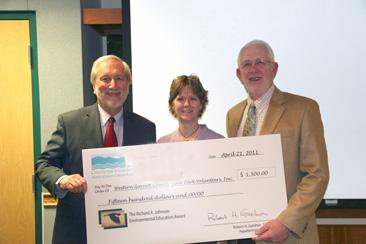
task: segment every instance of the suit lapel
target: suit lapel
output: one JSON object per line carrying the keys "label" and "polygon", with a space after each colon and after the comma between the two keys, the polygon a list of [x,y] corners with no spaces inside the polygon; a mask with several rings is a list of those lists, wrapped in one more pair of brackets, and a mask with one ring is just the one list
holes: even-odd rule
{"label": "suit lapel", "polygon": [[132,129],[133,126],[131,116],[129,112],[124,109],[123,112],[123,145],[130,145],[130,133]]}
{"label": "suit lapel", "polygon": [[247,100],[244,100],[234,107],[232,111],[230,111],[230,120],[226,121],[228,122],[227,126],[228,132],[228,137],[235,137],[237,136],[237,132],[239,128],[242,118],[245,108],[247,104]]}
{"label": "suit lapel", "polygon": [[272,134],[274,131],[285,109],[282,105],[285,102],[285,98],[283,93],[284,92],[280,91],[276,86],[275,89],[271,99],[269,105],[263,124],[260,133],[260,135]]}
{"label": "suit lapel", "polygon": [[86,148],[98,148],[103,147],[103,139],[100,121],[100,117],[97,104],[96,102],[95,104],[91,106],[86,108],[84,118],[84,122],[85,122],[83,126],[85,129],[85,138],[87,138],[85,141]]}

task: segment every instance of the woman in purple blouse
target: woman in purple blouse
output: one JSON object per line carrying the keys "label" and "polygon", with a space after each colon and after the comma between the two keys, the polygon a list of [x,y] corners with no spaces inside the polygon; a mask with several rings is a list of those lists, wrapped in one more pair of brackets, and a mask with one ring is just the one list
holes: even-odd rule
{"label": "woman in purple blouse", "polygon": [[199,124],[198,121],[200,119],[204,112],[208,103],[207,92],[203,87],[197,75],[182,75],[177,77],[173,80],[170,88],[169,105],[170,113],[177,119],[179,124],[178,129],[158,139],[158,143],[202,140],[223,138],[225,137],[210,129],[204,124]]}

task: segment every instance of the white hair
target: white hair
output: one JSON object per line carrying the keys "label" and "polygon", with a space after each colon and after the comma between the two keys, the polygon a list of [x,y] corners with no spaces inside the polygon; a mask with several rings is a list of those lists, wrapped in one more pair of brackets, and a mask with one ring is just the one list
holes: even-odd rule
{"label": "white hair", "polygon": [[259,46],[263,47],[266,51],[271,62],[275,62],[275,58],[274,53],[270,45],[266,42],[262,40],[253,40],[249,42],[242,47],[238,55],[238,60],[237,58],[238,66],[240,66],[240,58],[242,54],[248,47],[253,46]]}
{"label": "white hair", "polygon": [[130,84],[132,80],[132,77],[129,65],[120,58],[118,56],[112,55],[106,55],[98,58],[98,59],[94,61],[91,71],[90,77],[90,81],[92,85],[94,84],[95,80],[98,70],[98,66],[103,62],[109,59],[113,59],[119,61],[124,67],[124,72]]}

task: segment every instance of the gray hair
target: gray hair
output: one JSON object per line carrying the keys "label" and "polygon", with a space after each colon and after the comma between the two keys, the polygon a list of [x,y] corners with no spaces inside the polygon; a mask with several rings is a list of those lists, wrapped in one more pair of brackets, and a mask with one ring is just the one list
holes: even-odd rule
{"label": "gray hair", "polygon": [[253,40],[249,42],[242,47],[238,55],[237,62],[238,62],[238,66],[240,66],[240,58],[242,54],[245,50],[246,49],[251,46],[259,46],[263,47],[266,51],[271,62],[275,62],[275,58],[274,53],[270,45],[266,42],[262,40]]}
{"label": "gray hair", "polygon": [[132,78],[131,71],[129,66],[127,63],[117,56],[113,55],[106,55],[100,57],[96,60],[94,62],[91,71],[90,77],[90,81],[92,85],[94,84],[95,80],[98,70],[98,66],[103,62],[109,59],[113,59],[120,62],[123,66],[124,68],[124,72],[130,84],[132,80]]}

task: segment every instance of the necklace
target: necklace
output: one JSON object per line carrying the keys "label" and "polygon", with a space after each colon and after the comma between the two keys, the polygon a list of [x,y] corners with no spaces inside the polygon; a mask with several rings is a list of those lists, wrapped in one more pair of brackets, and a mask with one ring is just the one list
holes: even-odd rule
{"label": "necklace", "polygon": [[183,137],[185,141],[189,141],[197,132],[199,130],[200,126],[198,125],[196,129],[190,134],[187,136],[186,137],[182,131],[181,130],[179,126],[178,128],[179,134]]}

